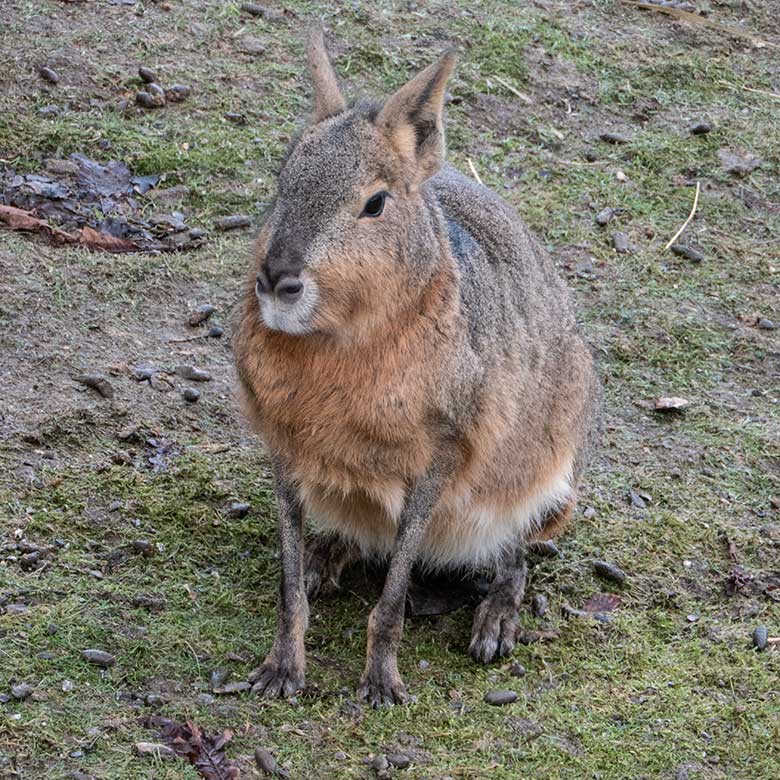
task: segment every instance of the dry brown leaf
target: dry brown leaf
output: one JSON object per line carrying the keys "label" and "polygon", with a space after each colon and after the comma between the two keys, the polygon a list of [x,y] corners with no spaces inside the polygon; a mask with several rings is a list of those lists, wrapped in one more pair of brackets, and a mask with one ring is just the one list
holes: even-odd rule
{"label": "dry brown leaf", "polygon": [[79,238],[48,224],[48,222],[35,216],[31,212],[11,206],[0,205],[0,222],[4,223],[12,230],[41,233],[54,243],[59,244],[77,243]]}
{"label": "dry brown leaf", "polygon": [[590,597],[582,606],[583,611],[591,613],[604,613],[612,611],[619,607],[622,603],[622,599],[619,595],[612,593],[597,593]]}
{"label": "dry brown leaf", "polygon": [[183,725],[171,722],[164,725],[162,732],[163,739],[178,755],[188,760],[205,780],[238,780],[240,771],[234,762],[228,759],[224,751],[225,745],[232,739],[233,733],[227,729],[218,735],[211,735],[203,731],[192,720]]}
{"label": "dry brown leaf", "polygon": [[72,244],[80,244],[90,249],[112,252],[139,252],[142,248],[130,241],[100,232],[90,227],[86,226],[81,229],[78,235],[73,235],[51,225],[45,220],[35,216],[32,212],[10,206],[0,205],[0,221],[6,224],[10,230],[39,233],[57,245]]}
{"label": "dry brown leaf", "polygon": [[81,229],[79,236],[79,242],[90,249],[96,249],[111,252],[131,252],[140,251],[141,248],[132,242],[112,235],[100,232],[90,227],[86,226]]}

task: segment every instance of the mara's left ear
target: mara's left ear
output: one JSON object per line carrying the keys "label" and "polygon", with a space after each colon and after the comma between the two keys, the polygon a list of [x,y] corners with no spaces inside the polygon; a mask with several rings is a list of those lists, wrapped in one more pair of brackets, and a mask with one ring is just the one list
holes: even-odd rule
{"label": "mara's left ear", "polygon": [[377,126],[386,133],[391,143],[402,158],[415,166],[416,180],[421,181],[435,173],[442,163],[445,152],[443,121],[443,109],[445,88],[456,61],[454,50],[449,50],[436,62],[425,69],[391,96],[385,103],[376,120]]}
{"label": "mara's left ear", "polygon": [[337,77],[329,58],[325,46],[322,28],[315,28],[310,32],[307,47],[307,55],[314,91],[314,122],[316,123],[340,113],[346,109],[346,103],[339,86]]}

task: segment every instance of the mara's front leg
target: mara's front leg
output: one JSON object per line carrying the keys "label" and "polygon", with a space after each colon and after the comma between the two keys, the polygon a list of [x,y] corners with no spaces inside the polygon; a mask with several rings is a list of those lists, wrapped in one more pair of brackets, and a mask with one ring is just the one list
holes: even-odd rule
{"label": "mara's front leg", "polygon": [[358,689],[358,697],[375,707],[407,702],[408,696],[398,669],[397,654],[403,630],[406,597],[411,571],[430,520],[431,513],[441,494],[444,476],[440,469],[434,474],[430,474],[420,480],[409,493],[399,521],[399,527],[382,594],[368,620],[366,667]]}
{"label": "mara's front leg", "polygon": [[259,670],[257,680],[252,690],[266,698],[288,697],[303,688],[305,680],[305,660],[304,637],[308,623],[309,611],[303,569],[303,513],[297,489],[287,476],[285,467],[280,463],[274,463],[275,485],[278,508],[278,530],[282,565],[276,636],[271,649]]}

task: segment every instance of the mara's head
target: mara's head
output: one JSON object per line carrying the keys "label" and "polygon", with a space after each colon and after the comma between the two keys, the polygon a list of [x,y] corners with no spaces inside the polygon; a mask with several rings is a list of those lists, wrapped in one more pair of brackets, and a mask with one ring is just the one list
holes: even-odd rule
{"label": "mara's head", "polygon": [[314,32],[308,43],[308,57],[314,92],[314,113],[312,122],[291,145],[279,175],[277,196],[256,243],[255,291],[259,315],[268,329],[299,335],[317,332],[346,335],[370,328],[405,300],[412,302],[430,280],[442,240],[424,194],[423,183],[439,169],[444,155],[442,113],[446,83],[454,64],[454,53],[448,52],[382,103],[363,101],[348,108],[325,49],[321,32]]}

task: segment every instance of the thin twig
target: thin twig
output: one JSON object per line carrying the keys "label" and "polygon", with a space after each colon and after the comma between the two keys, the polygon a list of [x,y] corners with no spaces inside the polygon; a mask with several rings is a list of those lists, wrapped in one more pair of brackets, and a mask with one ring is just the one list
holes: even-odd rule
{"label": "thin twig", "polygon": [[609,162],[608,160],[585,161],[571,160],[566,159],[562,158],[555,158],[555,162],[566,165],[585,166],[594,166],[603,165]]}
{"label": "thin twig", "polygon": [[505,80],[498,76],[494,75],[493,78],[517,97],[528,105],[532,105],[533,101],[529,96],[522,93],[512,86]]}
{"label": "thin twig", "polygon": [[175,338],[167,339],[166,343],[184,343],[198,340],[208,338],[210,337],[209,333],[202,333],[187,337],[179,338]]}
{"label": "thin twig", "polygon": [[742,90],[766,96],[780,100],[780,94],[765,90],[753,88],[743,85],[736,85],[724,80],[720,80],[719,83],[733,90],[737,91]]}
{"label": "thin twig", "polygon": [[671,247],[687,227],[693,218],[696,212],[698,204],[700,192],[700,182],[697,181],[693,205],[688,217],[681,227],[667,243],[664,248],[665,251]]}
{"label": "thin twig", "polygon": [[709,19],[690,12],[667,6],[660,6],[650,2],[643,2],[639,0],[620,0],[625,4],[646,10],[651,10],[666,14],[688,22],[719,31],[737,37],[749,39],[756,47],[765,47],[780,48],[780,45],[761,39],[749,31],[727,25],[720,24]]}
{"label": "thin twig", "polygon": [[470,168],[472,174],[475,179],[479,184],[483,184],[483,183],[471,159],[467,157],[467,161]]}

